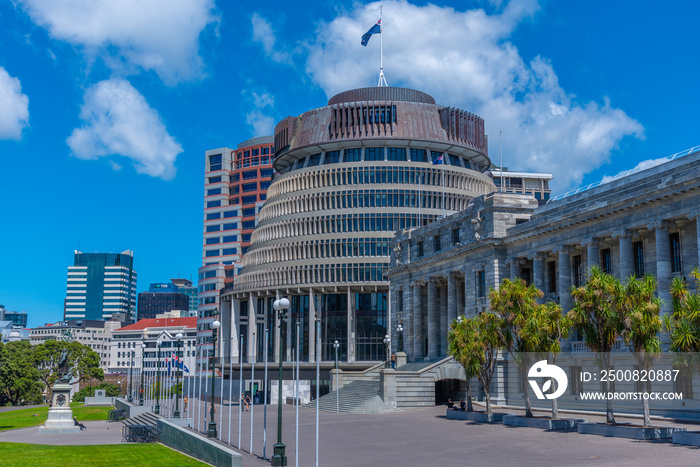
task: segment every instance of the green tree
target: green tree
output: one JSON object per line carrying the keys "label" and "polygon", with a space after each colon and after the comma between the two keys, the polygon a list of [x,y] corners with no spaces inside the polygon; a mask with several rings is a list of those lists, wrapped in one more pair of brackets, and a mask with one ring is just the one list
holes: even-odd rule
{"label": "green tree", "polygon": [[[527,285],[523,279],[510,280],[505,278],[498,290],[490,289],[490,304],[492,312],[498,317],[498,329],[499,343],[509,352],[523,375],[534,362],[534,358],[547,358],[560,352],[560,340],[568,334],[569,320],[562,316],[561,309],[558,305],[552,303],[542,304],[537,301],[543,297],[543,292],[536,288],[533,284]],[[527,417],[533,416],[529,391],[529,386],[525,384],[525,408]],[[557,413],[557,406],[554,402],[553,413]]]}
{"label": "green tree", "polygon": [[48,340],[43,343],[36,346],[35,353],[35,364],[39,371],[40,378],[49,389],[53,385],[59,376],[58,368],[63,352],[67,352],[69,368],[75,379],[80,382],[92,379],[104,380],[104,373],[100,366],[100,361],[99,354],[93,351],[90,347],[75,341],[71,342],[52,340]]}
{"label": "green tree", "polygon": [[[634,354],[635,359],[640,368],[648,372],[661,351],[661,341],[659,336],[662,329],[662,321],[659,316],[661,300],[655,294],[657,285],[656,278],[651,275],[647,275],[641,279],[630,278],[625,285],[622,309],[624,330],[622,334],[624,340]],[[651,426],[648,399],[642,397],[644,420],[644,426]],[[646,380],[646,391],[651,392],[650,381]]]}
{"label": "green tree", "polygon": [[104,378],[104,372],[100,365],[100,355],[90,347],[74,341],[68,344],[69,358],[69,364],[74,377],[80,382],[95,379],[102,381]]}
{"label": "green tree", "polygon": [[[610,369],[610,353],[614,348],[617,339],[622,333],[624,329],[621,310],[624,294],[624,288],[618,279],[604,272],[598,267],[591,267],[585,286],[573,289],[572,294],[574,302],[569,316],[575,329],[580,331],[588,347],[595,353],[600,366],[604,369]],[[610,424],[615,424],[611,400],[606,399],[606,421]],[[603,392],[608,393],[608,381],[603,381]]]}
{"label": "green tree", "polygon": [[41,393],[42,385],[39,379],[39,375],[34,363],[33,349],[28,341],[16,341],[4,345],[0,343],[0,405],[20,405],[40,403],[42,399]]}
{"label": "green tree", "polygon": [[[491,313],[483,313],[474,317],[453,322],[448,337],[448,343],[449,353],[464,366],[468,378],[476,376],[485,392],[486,400],[486,413],[492,413],[490,391],[491,384],[496,366],[499,348],[498,341],[498,321],[496,316]],[[468,383],[468,403],[471,407],[471,390]]]}

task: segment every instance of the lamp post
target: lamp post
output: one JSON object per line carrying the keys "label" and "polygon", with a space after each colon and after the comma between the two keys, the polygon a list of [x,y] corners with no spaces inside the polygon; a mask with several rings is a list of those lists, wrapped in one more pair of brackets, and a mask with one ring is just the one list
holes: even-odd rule
{"label": "lamp post", "polygon": [[338,350],[340,346],[338,340],[335,340],[333,346],[335,349],[335,359],[336,381],[336,412],[339,413],[339,390],[338,361]]}
{"label": "lamp post", "polygon": [[[179,364],[175,368],[176,375],[175,398],[175,407],[174,418],[180,418],[179,403],[179,396],[178,392],[179,382]],[[180,331],[176,334],[177,348],[176,355],[177,359],[176,362],[179,362],[180,355],[181,340],[182,342],[183,335]]]}
{"label": "lamp post", "polygon": [[145,362],[144,364],[145,356],[145,352],[146,344],[142,342],[141,346],[142,350],[141,373],[140,386],[139,405],[143,407],[144,401],[144,370]]}
{"label": "lamp post", "polygon": [[[271,466],[287,466],[287,460],[285,452],[286,447],[282,442],[282,394],[283,354],[284,349],[280,342],[279,349],[278,391],[278,403],[277,442],[273,447],[273,454],[271,461]],[[286,318],[286,311],[290,306],[290,302],[286,297],[273,302],[273,309],[278,312],[280,331],[280,336],[283,336],[283,323]]]}
{"label": "lamp post", "polygon": [[214,417],[214,412],[215,380],[215,363],[216,351],[217,331],[221,324],[217,319],[210,324],[212,331],[213,352],[212,357],[212,375],[211,394],[210,421],[208,430],[207,435],[210,438],[216,438],[217,434],[216,423]]}
{"label": "lamp post", "polygon": [[390,349],[391,339],[389,335],[387,334],[384,339],[383,341],[385,345],[386,358],[385,363],[385,368],[390,368]]}
{"label": "lamp post", "polygon": [[161,342],[159,339],[156,343],[157,347],[157,369],[156,392],[156,403],[155,407],[154,412],[157,416],[160,412],[160,407],[159,403],[160,397],[160,387],[161,383],[160,368],[160,364],[161,354],[160,350],[161,346]]}
{"label": "lamp post", "polygon": [[403,328],[402,324],[399,324],[396,329],[398,337],[398,352],[403,352],[403,336],[402,334],[404,329]]}
{"label": "lamp post", "polygon": [[134,355],[135,351],[133,346],[130,346],[130,368],[129,377],[128,402],[133,402],[133,375]]}

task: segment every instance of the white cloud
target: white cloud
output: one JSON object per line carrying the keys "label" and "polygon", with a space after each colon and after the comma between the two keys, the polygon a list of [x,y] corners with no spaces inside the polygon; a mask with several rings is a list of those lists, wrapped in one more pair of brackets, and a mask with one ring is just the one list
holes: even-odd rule
{"label": "white cloud", "polygon": [[[98,83],[86,91],[85,98],[80,115],[85,125],[73,131],[67,142],[75,156],[82,159],[96,159],[100,157],[121,156],[131,159],[137,172],[168,180],[173,178],[176,170],[174,165],[177,155],[183,151],[181,146],[170,136],[158,113],[150,107],[143,96],[124,79],[110,79]],[[122,169],[120,165],[111,160],[113,169],[117,170]]]}
{"label": "white cloud", "polygon": [[19,0],[34,22],[47,29],[52,37],[80,47],[90,56],[101,56],[112,69],[136,67],[155,71],[168,85],[201,77],[203,73],[203,63],[199,53],[199,36],[209,24],[219,21],[213,12],[214,0],[117,0]]}
{"label": "white cloud", "polygon": [[10,76],[8,72],[2,67],[0,67],[0,139],[11,139],[20,140],[23,129],[28,126],[29,113],[28,106],[29,101],[27,96],[21,92],[21,83],[17,78]]}
{"label": "white cloud", "polygon": [[[382,1],[383,13],[384,72],[390,85],[414,88],[431,94],[439,104],[455,106],[474,112],[485,119],[492,159],[498,164],[499,129],[503,131],[504,165],[516,170],[548,171],[554,174],[554,189],[565,189],[581,182],[583,175],[608,162],[611,153],[625,136],[643,137],[643,126],[603,97],[603,103],[581,102],[561,88],[552,64],[546,58],[538,57],[527,63],[508,39],[518,25],[538,12],[539,6],[535,0],[512,0],[491,16],[481,9],[461,11],[435,5],[415,6],[403,0]],[[329,97],[343,90],[376,85],[379,69],[379,37],[374,36],[367,47],[360,46],[361,35],[379,19],[379,2],[360,6],[326,24],[319,25],[316,40],[308,45],[307,72]]]}
{"label": "white cloud", "polygon": [[669,157],[663,157],[665,158],[649,159],[641,162],[631,169],[619,172],[619,173],[613,176],[606,176],[602,178],[602,183],[607,183],[618,179],[624,177],[637,173],[670,161],[672,159]]}
{"label": "white cloud", "polygon": [[267,57],[278,63],[292,64],[291,58],[288,52],[280,50],[279,46],[275,47],[277,41],[275,33],[270,22],[257,13],[253,13],[251,20],[253,31],[253,41],[258,42],[262,45]]}
{"label": "white cloud", "polygon": [[241,93],[245,100],[252,105],[254,109],[246,113],[246,122],[253,130],[254,136],[264,136],[273,134],[277,118],[274,108],[274,97],[268,93],[247,92],[245,90]]}

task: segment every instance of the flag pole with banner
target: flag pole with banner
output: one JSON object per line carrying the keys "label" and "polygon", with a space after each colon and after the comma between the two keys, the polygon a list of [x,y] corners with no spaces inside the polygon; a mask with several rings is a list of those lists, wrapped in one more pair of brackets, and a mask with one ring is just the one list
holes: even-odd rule
{"label": "flag pole with banner", "polygon": [[372,26],[362,37],[361,44],[366,47],[370,39],[373,34],[380,34],[380,72],[379,76],[378,87],[388,87],[388,85],[383,72],[383,48],[382,27],[381,23],[382,19],[382,8],[380,5],[380,18],[375,25]]}

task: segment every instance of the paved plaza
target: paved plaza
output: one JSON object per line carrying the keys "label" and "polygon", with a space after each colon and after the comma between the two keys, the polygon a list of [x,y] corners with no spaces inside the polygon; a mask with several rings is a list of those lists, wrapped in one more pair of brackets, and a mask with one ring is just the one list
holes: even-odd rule
{"label": "paved plaza", "polygon": [[[401,466],[545,466],[695,466],[700,465],[700,448],[675,445],[665,442],[653,442],[585,435],[574,432],[549,432],[538,429],[481,424],[446,419],[444,406],[383,414],[340,414],[320,412],[320,465],[324,467]],[[85,423],[88,429],[77,434],[39,435],[37,427],[0,432],[0,442],[20,442],[42,444],[113,444],[121,442],[121,422],[90,421]],[[254,408],[254,435],[252,456],[250,452],[250,412],[243,412],[241,437],[244,466],[268,466],[270,462],[262,459],[262,440],[263,414],[262,405]],[[300,407],[299,438],[299,466],[314,466],[315,411]],[[283,442],[287,445],[288,466],[295,467],[295,408],[284,405],[283,424]],[[271,455],[276,438],[277,406],[269,406],[267,417],[267,457]],[[235,446],[238,442],[238,406],[232,406],[231,443]],[[228,407],[224,405],[223,442],[228,440]],[[700,431],[700,425],[685,425],[690,430]],[[584,416],[591,421],[599,421],[600,417]],[[619,422],[639,422],[618,417]],[[206,430],[203,420],[199,428]],[[217,405],[217,426],[220,413]],[[663,420],[660,424],[674,424]]]}

